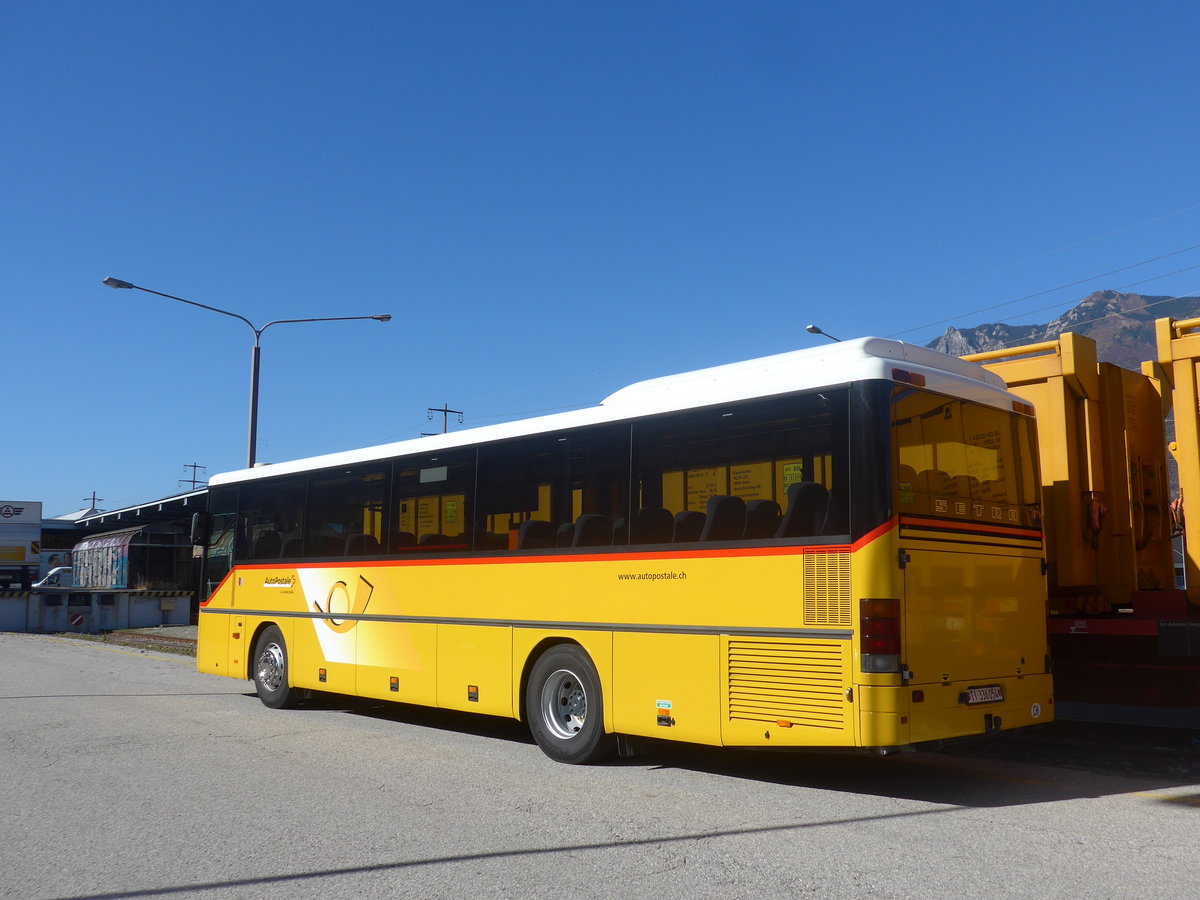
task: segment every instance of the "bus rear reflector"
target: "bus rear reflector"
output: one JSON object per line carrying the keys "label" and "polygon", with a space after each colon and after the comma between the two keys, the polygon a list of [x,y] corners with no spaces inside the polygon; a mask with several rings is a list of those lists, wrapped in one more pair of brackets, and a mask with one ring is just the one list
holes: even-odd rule
{"label": "bus rear reflector", "polygon": [[892,368],[893,380],[921,387],[926,385],[926,379],[923,374],[911,372],[900,368]]}
{"label": "bus rear reflector", "polygon": [[896,599],[865,598],[860,600],[859,633],[860,637],[860,668],[863,673],[900,673],[900,602]]}

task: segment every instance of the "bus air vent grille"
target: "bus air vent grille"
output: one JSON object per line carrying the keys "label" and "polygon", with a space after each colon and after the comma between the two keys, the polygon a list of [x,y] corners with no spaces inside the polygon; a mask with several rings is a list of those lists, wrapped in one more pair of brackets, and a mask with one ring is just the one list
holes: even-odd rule
{"label": "bus air vent grille", "polygon": [[810,553],[803,556],[803,621],[805,625],[830,625],[851,626],[850,557],[848,553]]}
{"label": "bus air vent grille", "polygon": [[773,723],[783,718],[804,727],[843,729],[845,710],[844,696],[843,647],[837,642],[823,643],[796,640],[730,639],[728,665],[729,691],[729,719]]}

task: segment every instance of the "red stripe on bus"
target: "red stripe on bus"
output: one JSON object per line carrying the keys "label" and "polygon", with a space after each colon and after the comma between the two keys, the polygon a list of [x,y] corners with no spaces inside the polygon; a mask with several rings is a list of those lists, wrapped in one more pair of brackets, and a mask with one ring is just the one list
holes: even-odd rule
{"label": "red stripe on bus", "polygon": [[248,570],[289,568],[370,568],[386,566],[480,565],[498,564],[545,563],[565,563],[583,561],[630,561],[675,560],[801,555],[852,551],[853,547],[848,544],[794,546],[774,548],[766,547],[740,549],[734,548],[695,551],[685,554],[650,551],[618,553],[560,554],[514,557],[504,556],[422,559],[361,560],[354,558],[338,561],[286,563],[260,563],[239,565],[237,569]]}
{"label": "red stripe on bus", "polygon": [[894,529],[897,525],[897,520],[893,518],[874,529],[861,537],[851,545],[851,550],[856,551],[860,550],[869,544],[882,537]]}
{"label": "red stripe on bus", "polygon": [[198,606],[203,607],[208,605],[234,574],[236,571],[237,567],[233,567],[226,575],[219,584],[217,588],[212,591],[208,598],[200,601]]}
{"label": "red stripe on bus", "polygon": [[[287,568],[361,568],[463,565],[588,562],[605,561],[641,561],[793,556],[858,551],[887,534],[896,527],[898,521],[894,519],[879,526],[850,544],[796,545],[781,547],[728,548],[669,553],[654,551],[617,553],[555,554],[516,557],[506,556],[418,559],[409,558],[377,560],[361,560],[352,557],[339,561],[240,564],[233,571],[261,570]],[[223,579],[214,596],[232,575],[232,571]],[[207,605],[208,599],[200,604]]]}

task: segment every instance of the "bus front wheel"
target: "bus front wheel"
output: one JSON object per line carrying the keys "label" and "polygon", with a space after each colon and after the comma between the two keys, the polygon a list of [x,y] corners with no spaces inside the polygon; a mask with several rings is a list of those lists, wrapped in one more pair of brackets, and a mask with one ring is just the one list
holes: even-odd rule
{"label": "bus front wheel", "polygon": [[283,636],[278,627],[271,625],[262,631],[255,644],[253,660],[253,678],[259,698],[264,705],[271,708],[286,708],[294,706],[298,699],[298,690],[289,685],[288,657],[286,645]]}
{"label": "bus front wheel", "polygon": [[577,646],[564,644],[550,648],[537,660],[530,674],[526,691],[526,714],[532,736],[546,755],[560,763],[585,764],[599,761],[610,755],[615,747],[615,735],[606,734],[603,725],[603,704],[598,674],[589,657]]}

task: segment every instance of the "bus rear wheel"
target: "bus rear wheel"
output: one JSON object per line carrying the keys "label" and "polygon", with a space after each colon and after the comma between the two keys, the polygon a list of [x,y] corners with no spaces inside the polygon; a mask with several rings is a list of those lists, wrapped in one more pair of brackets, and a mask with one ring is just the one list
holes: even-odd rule
{"label": "bus rear wheel", "polygon": [[259,699],[269,708],[287,708],[295,706],[299,699],[299,691],[289,685],[288,657],[286,645],[282,634],[278,627],[271,625],[263,630],[256,641],[253,658],[253,678]]}
{"label": "bus rear wheel", "polygon": [[535,663],[527,684],[525,702],[527,720],[533,737],[545,754],[556,761],[571,764],[586,764],[599,761],[611,755],[615,747],[615,735],[605,733],[603,723],[603,703],[598,674],[589,657],[575,645],[558,645],[546,651]]}

